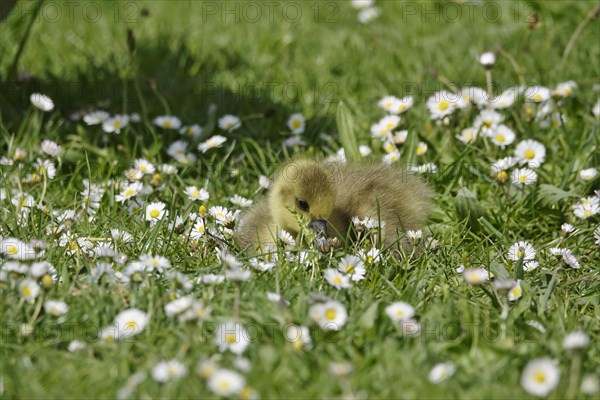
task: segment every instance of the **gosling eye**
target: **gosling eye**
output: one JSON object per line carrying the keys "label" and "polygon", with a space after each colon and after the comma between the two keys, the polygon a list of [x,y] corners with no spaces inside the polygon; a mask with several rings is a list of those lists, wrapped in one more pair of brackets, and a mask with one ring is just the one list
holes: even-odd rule
{"label": "gosling eye", "polygon": [[303,199],[297,199],[297,205],[299,209],[305,212],[308,212],[309,210],[309,205],[307,201]]}

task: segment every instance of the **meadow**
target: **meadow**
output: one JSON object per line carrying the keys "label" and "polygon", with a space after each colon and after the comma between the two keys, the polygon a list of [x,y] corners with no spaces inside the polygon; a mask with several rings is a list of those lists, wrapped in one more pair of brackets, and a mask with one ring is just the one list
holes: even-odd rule
{"label": "meadow", "polygon": [[[600,38],[599,5],[594,1],[160,1],[35,1],[19,1],[0,26],[0,177],[0,398],[473,398],[597,398],[600,387]],[[426,228],[406,233],[407,250],[398,259],[375,245],[376,223],[358,220],[356,227],[364,241],[323,252],[281,233],[277,247],[257,256],[241,250],[232,237],[241,216],[267,190],[279,165],[289,158],[302,156],[338,162],[382,162],[416,173],[435,190],[435,207]]]}

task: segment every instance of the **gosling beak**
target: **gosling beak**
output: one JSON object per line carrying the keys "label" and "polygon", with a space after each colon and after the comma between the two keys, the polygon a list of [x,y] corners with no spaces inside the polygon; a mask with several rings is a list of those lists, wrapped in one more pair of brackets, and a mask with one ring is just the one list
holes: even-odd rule
{"label": "gosling beak", "polygon": [[310,225],[311,228],[317,237],[323,236],[324,238],[328,237],[327,224],[326,220],[318,219],[311,222]]}

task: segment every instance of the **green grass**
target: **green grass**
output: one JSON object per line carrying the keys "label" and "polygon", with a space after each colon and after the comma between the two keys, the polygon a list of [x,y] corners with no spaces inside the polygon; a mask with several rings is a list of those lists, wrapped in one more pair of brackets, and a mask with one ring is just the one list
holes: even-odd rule
{"label": "green grass", "polygon": [[[133,372],[147,372],[147,378],[133,391],[133,398],[212,397],[204,381],[196,373],[197,361],[221,354],[214,340],[217,324],[238,319],[257,336],[242,355],[250,361],[251,371],[241,373],[261,398],[319,398],[349,396],[380,398],[528,398],[520,383],[521,373],[529,360],[546,356],[556,360],[562,374],[551,398],[586,397],[579,389],[583,375],[600,375],[599,333],[600,253],[593,237],[599,215],[583,220],[574,217],[571,206],[600,187],[600,180],[584,181],[577,177],[581,168],[600,167],[598,121],[590,112],[598,97],[600,55],[598,18],[586,25],[566,58],[562,55],[572,35],[596,4],[591,1],[466,3],[378,1],[382,16],[369,24],[359,24],[349,2],[276,2],[270,12],[264,4],[257,22],[245,3],[185,1],[78,2],[71,20],[66,2],[45,2],[17,67],[30,76],[10,77],[12,63],[35,3],[22,1],[0,28],[0,156],[12,157],[17,147],[28,151],[20,166],[0,166],[0,187],[8,196],[0,202],[0,238],[40,239],[49,245],[43,259],[55,266],[62,282],[44,290],[32,304],[24,301],[17,287],[23,276],[12,273],[1,284],[0,396],[8,398],[114,398]],[[164,201],[171,217],[199,210],[182,192],[188,184],[206,188],[211,195],[206,207],[221,205],[235,209],[227,199],[235,193],[253,199],[260,175],[272,176],[280,162],[295,155],[327,157],[349,142],[372,145],[375,160],[384,155],[379,143],[370,139],[369,127],[385,115],[376,102],[385,95],[414,95],[416,104],[402,117],[401,128],[410,130],[400,161],[434,162],[440,171],[425,177],[436,191],[436,208],[429,227],[440,248],[394,259],[388,255],[367,270],[367,279],[346,290],[333,289],[322,277],[322,269],[335,266],[343,253],[356,254],[357,247],[320,256],[313,269],[281,257],[274,268],[240,284],[195,285],[187,292],[165,275],[147,275],[141,284],[130,286],[90,279],[100,260],[88,255],[69,255],[49,228],[60,226],[57,215],[66,209],[81,210],[84,178],[107,189],[95,218],[82,217],[65,227],[75,236],[97,242],[109,238],[112,227],[127,230],[135,241],[117,247],[129,260],[112,268],[122,272],[127,264],[150,252],[169,258],[171,266],[195,282],[196,276],[226,271],[213,250],[220,242],[205,235],[196,245],[166,221],[153,227],[115,200],[115,183],[138,157],[178,167],[177,175],[162,175],[150,193],[140,196],[145,202]],[[447,126],[433,123],[423,103],[437,90],[486,85],[485,72],[476,60],[488,49],[498,52],[493,74],[495,93],[521,84],[553,87],[571,79],[579,86],[560,106],[568,121],[546,129],[527,117],[523,100],[501,112],[518,137],[506,150],[482,141],[467,147],[454,137],[478,115],[476,107],[455,113]],[[507,258],[508,248],[519,240],[533,243],[540,267],[523,275],[523,296],[511,304],[507,319],[502,318],[503,297],[489,284],[470,286],[455,269],[460,265],[486,268],[500,278],[519,277],[519,267]],[[513,153],[517,142],[532,138],[545,144],[547,154],[535,185],[522,188],[495,183],[488,164]],[[173,113],[186,124],[199,123],[205,131],[190,147],[199,160],[188,165],[178,164],[165,151],[180,135],[154,126],[153,117]],[[151,314],[144,332],[123,342],[108,343],[98,340],[98,330],[111,324],[118,313],[133,306]],[[324,332],[307,316],[315,292],[339,300],[348,311],[348,321],[338,332]],[[103,134],[101,128],[70,120],[71,114],[98,108],[115,113],[140,113],[143,121],[129,125],[120,135]],[[212,307],[211,317],[201,324],[180,322],[165,315],[164,305],[181,294],[193,297]],[[422,328],[420,336],[407,339],[385,313],[385,307],[396,300],[412,304]],[[44,138],[62,145],[55,179],[29,181]],[[151,369],[162,359],[177,359],[189,368],[185,378],[160,385],[152,379]],[[294,111],[306,116],[305,147],[286,148],[282,142],[291,136],[285,122]],[[291,323],[310,327],[314,348],[297,351],[284,339],[285,326]],[[591,344],[576,357],[562,347],[563,336],[577,329],[588,333]],[[12,199],[21,191],[44,203],[21,224]],[[458,369],[451,378],[435,386],[426,379],[434,364],[452,360]],[[70,307],[62,323],[39,308],[46,299],[62,299]],[[557,246],[569,247],[583,265],[579,270],[569,268],[546,249]],[[29,94],[41,91],[54,99],[55,110],[45,114],[30,105]],[[227,113],[242,117],[242,128],[229,134],[216,127],[216,120]],[[216,133],[229,138],[223,147],[199,154],[195,145]],[[329,371],[331,362],[348,361],[354,369],[348,376],[334,377]],[[279,292],[291,305],[283,308],[267,299],[266,292]],[[429,151],[418,158],[413,152],[418,140],[428,143]],[[88,344],[81,352],[66,351],[73,338]],[[233,370],[234,354],[222,353],[221,366]],[[576,232],[564,238],[560,227],[565,221],[574,224]],[[341,140],[335,115],[342,100],[348,112],[340,117]],[[249,257],[228,240],[237,258],[247,265]],[[539,19],[538,29],[528,29],[528,18],[535,12]],[[533,319],[545,327],[544,334],[527,325]],[[128,48],[127,29],[132,31],[136,45]],[[22,334],[20,326],[31,323],[32,335]],[[296,23],[294,15],[295,5],[302,11]],[[239,13],[219,15],[226,7]]]}

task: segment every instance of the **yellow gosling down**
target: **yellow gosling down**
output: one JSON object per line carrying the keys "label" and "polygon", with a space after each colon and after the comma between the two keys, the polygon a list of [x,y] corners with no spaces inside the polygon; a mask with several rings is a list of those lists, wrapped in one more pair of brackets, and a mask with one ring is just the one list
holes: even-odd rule
{"label": "yellow gosling down", "polygon": [[[242,216],[235,234],[238,243],[246,250],[257,251],[265,246],[276,243],[278,230],[284,230],[296,237],[301,229],[297,219],[289,209],[293,209],[299,215],[306,219],[318,239],[338,239],[339,243],[354,239],[351,233],[352,217],[363,219],[368,218],[384,223],[381,233],[384,244],[393,248],[396,244],[401,243],[399,239],[405,230],[421,228],[426,222],[432,206],[433,191],[415,175],[399,167],[380,164],[349,164],[332,162],[326,163],[305,159],[291,161],[282,166],[276,174],[274,182],[266,197],[256,200],[254,207]],[[319,247],[323,247],[323,242],[318,242]]]}

